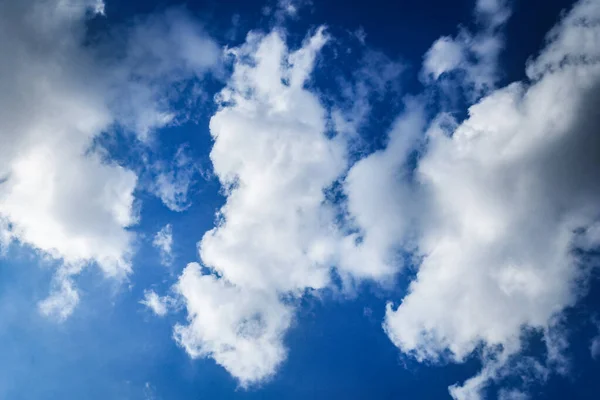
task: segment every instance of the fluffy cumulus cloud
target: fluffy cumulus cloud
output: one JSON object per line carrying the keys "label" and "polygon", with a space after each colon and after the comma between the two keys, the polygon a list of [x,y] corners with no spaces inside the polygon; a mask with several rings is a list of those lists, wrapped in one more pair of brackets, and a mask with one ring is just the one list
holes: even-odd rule
{"label": "fluffy cumulus cloud", "polygon": [[[85,82],[85,69],[92,60],[78,48],[82,33],[78,19],[84,16],[88,5],[82,2],[62,6],[24,1],[16,3],[3,3],[1,39],[4,47],[15,57],[6,57],[1,63],[3,92],[0,110],[2,121],[0,132],[3,144],[0,154],[3,180],[0,190],[0,215],[9,222],[4,225],[10,236],[72,264],[85,260],[95,259],[107,273],[114,275],[129,268],[125,258],[131,237],[124,229],[136,220],[131,211],[136,175],[118,166],[103,163],[97,154],[84,154],[92,138],[113,121],[107,106],[95,93],[94,83]],[[73,59],[80,58],[81,64],[64,62],[64,58]],[[54,40],[56,36],[65,40]]]}
{"label": "fluffy cumulus cloud", "polygon": [[[307,40],[302,48],[288,55],[283,39],[277,31],[265,37],[251,35],[246,46],[238,50],[236,56],[240,60],[250,55],[254,57],[256,66],[242,62],[237,63],[229,87],[221,93],[222,109],[211,119],[210,126],[215,142],[211,154],[215,173],[228,191],[227,202],[221,210],[219,225],[204,236],[199,246],[202,260],[230,282],[246,287],[292,291],[323,287],[327,284],[334,237],[333,211],[324,205],[324,189],[333,183],[345,167],[344,150],[325,135],[324,111],[316,96],[304,89],[304,84],[311,70],[316,53],[326,41],[324,31],[320,30]],[[283,270],[282,265],[290,266]]]}
{"label": "fluffy cumulus cloud", "polygon": [[[425,123],[424,107],[415,98],[406,101],[406,111],[396,121],[389,135],[387,148],[376,152],[355,163],[348,173],[343,186],[347,199],[347,208],[351,224],[357,231],[342,238],[338,270],[342,276],[383,281],[394,275],[403,264],[403,250],[411,248],[414,221],[412,216],[416,213],[415,191],[407,181],[410,171],[407,158],[418,145],[418,139]],[[399,202],[404,203],[399,207]]]}
{"label": "fluffy cumulus cloud", "polygon": [[[0,121],[0,239],[3,247],[14,241],[27,245],[61,262],[61,271],[56,277],[55,291],[39,306],[43,313],[64,319],[77,303],[78,295],[70,277],[91,262],[97,263],[107,276],[123,277],[131,271],[130,259],[134,237],[128,228],[137,222],[134,193],[138,177],[131,171],[106,159],[105,155],[91,147],[95,138],[118,124],[144,135],[169,121],[163,117],[168,104],[159,97],[164,79],[183,79],[192,73],[177,65],[187,66],[195,74],[204,74],[216,61],[214,51],[206,56],[188,49],[170,58],[152,57],[136,38],[142,32],[155,32],[154,20],[129,27],[126,37],[131,39],[124,47],[123,58],[105,57],[103,50],[109,38],[100,39],[97,46],[84,46],[86,19],[104,11],[103,3],[98,1],[25,1],[0,3],[0,44],[10,57],[4,57],[0,63]],[[152,73],[144,70],[145,59],[161,60],[162,70],[152,69]],[[211,42],[204,35],[198,39],[204,51]],[[179,40],[196,32],[182,31],[173,37]],[[126,90],[133,98],[119,96]],[[161,39],[169,44],[169,37]]]}
{"label": "fluffy cumulus cloud", "polygon": [[423,67],[425,73],[437,80],[444,73],[455,70],[461,67],[466,58],[465,49],[463,43],[456,41],[451,37],[446,36],[437,40],[428,51],[425,57]]}
{"label": "fluffy cumulus cloud", "polygon": [[212,274],[206,274],[198,264],[192,263],[186,267],[176,287],[178,292],[185,300],[189,321],[189,325],[177,325],[174,332],[176,340],[193,357],[211,357],[237,379],[243,387],[263,380],[273,375],[280,364],[286,357],[286,350],[282,341],[283,335],[291,324],[292,309],[281,301],[277,292],[240,287]]}
{"label": "fluffy cumulus cloud", "polygon": [[179,341],[192,356],[211,356],[245,385],[270,377],[286,355],[281,339],[291,320],[291,310],[282,297],[302,295],[306,290],[323,288],[328,284],[337,238],[333,210],[325,202],[324,192],[346,168],[344,147],[326,136],[325,112],[317,97],[305,88],[317,54],[328,39],[322,28],[318,29],[298,50],[288,51],[283,34],[276,30],[266,36],[250,32],[244,45],[230,51],[234,66],[233,74],[227,86],[218,96],[220,107],[209,123],[214,145],[210,155],[216,174],[226,191],[227,201],[219,212],[217,226],[205,234],[199,245],[200,256],[209,273],[204,275],[196,264],[188,265],[177,286],[187,303],[189,325],[175,330]]}
{"label": "fluffy cumulus cloud", "polygon": [[[287,50],[284,34],[276,28],[269,35],[250,33],[241,47],[228,50],[233,62],[233,74],[217,98],[219,109],[209,123],[214,142],[211,155],[214,171],[224,189],[227,201],[217,214],[216,227],[204,235],[198,246],[202,264],[188,264],[175,287],[187,309],[189,323],[175,327],[176,340],[194,357],[211,357],[246,386],[272,376],[287,354],[282,340],[293,319],[293,299],[332,285],[331,271],[346,281],[370,279],[383,284],[400,271],[408,258],[416,263],[417,273],[400,305],[388,305],[383,328],[401,352],[422,361],[463,361],[479,348],[483,365],[480,374],[449,390],[456,399],[478,399],[489,382],[517,373],[526,379],[546,379],[550,371],[567,371],[564,350],[568,345],[560,322],[563,311],[577,302],[589,269],[581,252],[599,246],[600,143],[596,133],[600,73],[597,19],[600,15],[599,2],[581,0],[550,33],[544,50],[527,65],[528,80],[493,90],[499,78],[497,62],[502,46],[501,30],[511,13],[505,1],[479,0],[474,13],[481,30],[474,34],[463,31],[455,38],[445,37],[436,42],[424,58],[425,84],[434,85],[446,73],[458,70],[473,99],[486,95],[469,109],[469,117],[460,122],[445,113],[429,118],[425,96],[405,97],[403,112],[391,126],[386,146],[349,166],[349,131],[358,129],[366,116],[348,120],[334,104],[330,118],[339,135],[326,135],[328,117],[317,96],[306,87],[316,56],[328,38],[320,28],[295,51]],[[548,353],[544,361],[519,356],[524,328],[542,333]],[[526,387],[499,392],[502,399],[526,398]],[[323,193],[340,182],[341,198],[330,202]],[[368,100],[357,98],[362,111],[370,113]],[[352,93],[366,94],[349,84]]]}
{"label": "fluffy cumulus cloud", "polygon": [[482,343],[489,354],[481,374],[450,391],[456,399],[480,398],[482,389],[491,380],[501,378],[504,367],[515,360],[514,355],[520,351],[522,329],[526,327],[543,333],[548,347],[548,367],[560,364],[564,342],[556,317],[568,307],[574,305],[582,291],[577,287],[588,271],[585,261],[574,250],[582,239],[589,248],[600,245],[593,234],[594,224],[600,215],[600,138],[597,133],[600,72],[598,39],[600,30],[595,22],[600,16],[599,2],[583,0],[549,33],[547,47],[526,67],[530,81],[514,83],[492,93],[470,108],[468,118],[454,129],[434,123],[428,133],[428,147],[416,170],[427,212],[421,217],[418,248],[423,260],[406,296],[398,307],[388,306],[384,327],[391,339],[402,351],[422,360],[438,360],[447,356],[460,363]]}
{"label": "fluffy cumulus cloud", "polygon": [[[197,243],[201,263],[188,263],[173,288],[176,298],[145,290],[141,304],[160,317],[181,306],[187,311],[187,321],[174,327],[174,339],[192,357],[211,357],[246,387],[272,377],[288,355],[283,339],[292,324],[298,299],[324,289],[368,280],[387,285],[409,259],[417,271],[401,303],[387,305],[383,328],[396,347],[420,362],[462,362],[476,352],[483,363],[479,374],[449,389],[454,399],[480,399],[489,383],[516,374],[525,382],[568,370],[563,312],[579,300],[591,270],[586,252],[600,247],[600,115],[600,2],[580,0],[549,34],[543,50],[526,65],[527,79],[499,88],[498,58],[503,46],[502,30],[511,13],[507,0],[478,0],[475,4],[475,33],[464,29],[436,41],[423,57],[422,83],[429,88],[456,81],[474,103],[462,122],[443,112],[432,117],[426,94],[401,97],[398,82],[404,67],[375,51],[365,51],[362,68],[332,84],[340,89],[341,105],[317,95],[310,80],[318,57],[329,38],[324,28],[315,29],[295,50],[287,47],[285,30],[275,27],[268,33],[249,32],[242,46],[226,49],[232,68],[224,88],[215,96],[218,107],[208,126],[214,143],[209,156],[225,197],[213,227]],[[48,297],[39,303],[39,312],[61,321],[69,317],[79,300],[75,276],[89,264],[97,264],[107,277],[125,278],[130,272],[135,238],[132,228],[138,221],[135,191],[140,190],[136,173],[112,160],[98,139],[117,130],[131,136],[137,145],[150,148],[156,129],[189,119],[202,96],[202,82],[210,72],[221,75],[221,50],[181,8],[96,33],[85,30],[87,18],[101,18],[107,10],[100,0],[0,1],[0,45],[9,56],[0,59],[0,250],[3,255],[12,242],[30,247],[59,265]],[[172,211],[189,208],[192,189],[201,171],[183,146],[171,162],[148,163],[155,179],[148,189]],[[391,125],[384,147],[366,156],[356,153],[362,127],[369,123],[375,101],[390,98],[403,110]],[[167,224],[152,238],[163,265],[173,264],[172,226]],[[541,333],[547,349],[544,359],[522,356],[524,331]],[[304,1],[281,1],[268,13],[278,26],[296,16]],[[527,399],[527,384],[498,391],[501,399]],[[595,358],[600,352],[600,340],[594,339],[590,350]]]}

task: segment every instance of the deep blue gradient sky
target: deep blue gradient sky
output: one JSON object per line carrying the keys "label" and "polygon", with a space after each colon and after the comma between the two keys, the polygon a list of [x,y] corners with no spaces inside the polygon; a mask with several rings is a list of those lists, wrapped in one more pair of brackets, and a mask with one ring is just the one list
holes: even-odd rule
{"label": "deep blue gradient sky", "polygon": [[[48,295],[48,286],[60,262],[29,246],[12,244],[0,262],[0,398],[13,400],[54,399],[95,399],[168,400],[214,399],[449,399],[448,387],[476,375],[482,366],[479,348],[461,364],[449,360],[420,362],[396,349],[382,328],[387,301],[399,305],[417,271],[413,265],[386,287],[370,282],[361,283],[352,294],[340,294],[335,288],[298,299],[296,315],[283,341],[289,354],[273,378],[245,389],[211,358],[192,359],[173,339],[173,325],[186,322],[186,310],[180,307],[159,318],[140,302],[149,288],[166,295],[188,262],[199,262],[198,243],[204,233],[214,227],[215,212],[227,198],[212,170],[209,154],[213,144],[208,124],[217,107],[212,97],[223,88],[232,66],[225,64],[222,71],[201,80],[206,95],[197,104],[189,121],[159,129],[147,148],[139,145],[133,135],[118,127],[94,139],[105,150],[107,158],[137,173],[136,204],[140,207],[138,224],[129,229],[136,234],[131,274],[123,281],[106,279],[98,268],[85,268],[76,280],[81,300],[70,317],[58,323],[39,314],[37,303]],[[325,48],[308,85],[322,95],[323,104],[334,103],[339,92],[339,79],[352,80],[364,48],[353,34],[360,29],[366,34],[366,47],[405,65],[396,89],[404,95],[420,95],[424,89],[419,74],[424,55],[438,37],[455,34],[459,25],[473,30],[473,1],[369,1],[315,1],[299,11],[298,17],[285,22],[290,48],[298,47],[308,32],[324,24],[335,43]],[[241,46],[249,30],[269,31],[275,24],[273,17],[264,15],[264,1],[106,1],[106,14],[87,21],[87,38],[94,38],[115,28],[174,7],[185,7],[220,46]],[[525,385],[532,399],[600,399],[600,360],[591,358],[590,343],[599,332],[593,318],[600,316],[600,281],[597,271],[591,274],[588,293],[573,307],[566,310],[563,324],[569,328],[567,355],[571,367],[565,376],[552,371],[545,380],[534,380]],[[543,47],[545,35],[574,2],[567,0],[514,0],[512,16],[505,29],[505,48],[500,57],[500,87],[525,78],[525,63]],[[189,207],[180,213],[170,210],[148,188],[156,177],[148,161],[172,160],[182,145],[200,170],[188,192]],[[394,91],[374,100],[370,121],[359,129],[364,144],[354,157],[385,147],[392,122],[404,106]],[[168,267],[161,265],[159,254],[152,244],[152,236],[168,223],[173,228],[173,264]],[[527,332],[524,353],[540,361],[546,357],[541,332]],[[497,399],[501,390],[523,386],[518,378],[507,376],[492,382],[485,390],[486,398]],[[458,118],[466,117],[465,98],[459,99],[452,110]],[[355,52],[340,56],[335,52],[349,47]],[[428,112],[433,115],[438,111],[434,105]]]}

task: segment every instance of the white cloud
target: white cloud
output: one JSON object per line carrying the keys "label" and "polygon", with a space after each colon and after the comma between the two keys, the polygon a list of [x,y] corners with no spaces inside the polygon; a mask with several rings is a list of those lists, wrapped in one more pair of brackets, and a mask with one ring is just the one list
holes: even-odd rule
{"label": "white cloud", "polygon": [[[323,190],[333,182],[346,166],[343,149],[325,136],[324,111],[316,97],[303,88],[311,70],[314,57],[327,38],[320,29],[302,48],[288,55],[282,37],[275,32],[263,38],[251,34],[246,45],[238,51],[234,74],[228,86],[221,94],[223,107],[211,118],[210,127],[215,141],[211,156],[215,173],[228,191],[227,203],[221,210],[221,220],[216,228],[205,234],[199,246],[202,261],[235,285],[260,289],[287,291],[302,291],[306,288],[320,288],[327,285],[332,250],[332,210],[325,205]],[[241,60],[249,54],[255,58],[256,66],[252,66]]]}
{"label": "white cloud", "polygon": [[[589,22],[600,16],[598,2],[583,1],[552,31],[547,48],[528,65],[528,72],[535,80],[530,83],[515,83],[492,93],[470,108],[469,117],[455,129],[431,129],[428,134],[428,148],[415,173],[424,193],[420,203],[426,205],[420,224],[419,251],[423,257],[416,279],[411,283],[408,294],[397,308],[388,305],[384,327],[394,344],[419,360],[438,360],[447,356],[458,362],[464,361],[481,343],[495,356],[485,363],[481,374],[469,380],[461,387],[453,387],[452,394],[456,399],[477,399],[489,379],[498,379],[501,370],[521,348],[520,332],[525,326],[544,333],[549,354],[547,364],[561,372],[566,368],[562,352],[567,344],[556,318],[582,295],[576,283],[585,278],[587,269],[572,251],[580,230],[593,229],[600,212],[600,142],[595,130],[600,122],[596,109],[600,100],[597,95],[600,84],[599,44],[600,28]],[[573,54],[569,46],[572,41],[589,42]],[[599,246],[600,242],[590,243],[595,235],[587,235],[588,246]]]}
{"label": "white cloud", "polygon": [[194,96],[202,96],[203,90],[183,90],[191,85],[196,89],[208,72],[220,73],[221,49],[186,12],[183,8],[167,9],[164,13],[149,16],[130,27],[116,29],[112,35],[120,39],[110,38],[104,46],[109,48],[103,51],[111,55],[118,53],[114,48],[120,46],[125,54],[121,57],[107,60],[106,84],[111,88],[112,111],[120,124],[133,131],[142,141],[149,141],[154,130],[163,126],[176,123],[189,118],[189,110],[183,109],[181,103],[175,108],[172,103],[181,99],[182,90],[186,95],[185,102],[194,104]]}
{"label": "white cloud", "polygon": [[201,275],[198,265],[190,264],[179,280],[179,290],[186,301],[190,324],[176,329],[178,341],[192,356],[213,357],[245,386],[269,378],[287,354],[281,340],[290,323],[292,311],[280,298],[300,296],[308,289],[318,289],[328,286],[337,240],[333,209],[325,203],[324,189],[331,185],[344,170],[346,163],[343,145],[326,137],[325,112],[317,97],[304,88],[317,54],[328,38],[320,28],[297,51],[288,51],[281,33],[277,30],[265,36],[250,32],[243,47],[230,50],[234,61],[233,74],[227,86],[219,95],[220,108],[210,121],[210,130],[215,142],[210,155],[216,175],[226,190],[226,203],[219,212],[217,226],[205,234],[198,246],[202,262],[214,275]]}
{"label": "white cloud", "polygon": [[466,53],[465,44],[450,37],[446,36],[437,40],[428,51],[424,57],[423,66],[424,72],[431,75],[435,79],[437,79],[444,73],[458,69],[466,62]]}
{"label": "white cloud", "polygon": [[157,316],[162,317],[166,315],[170,307],[174,305],[174,301],[171,297],[165,296],[162,297],[152,290],[144,290],[144,299],[139,302],[144,305],[157,315]]}
{"label": "white cloud", "polygon": [[[16,56],[5,59],[0,65],[3,93],[0,99],[0,134],[3,144],[0,154],[1,166],[0,175],[6,178],[0,187],[0,214],[12,225],[3,232],[12,238],[41,250],[73,267],[94,259],[108,275],[118,275],[130,269],[127,258],[132,235],[124,229],[136,221],[131,211],[136,175],[120,167],[102,162],[96,154],[85,154],[92,139],[113,121],[107,107],[95,93],[96,85],[85,80],[85,70],[91,61],[88,54],[79,50],[79,18],[83,18],[85,3],[55,5],[27,2],[2,6],[2,32],[0,36],[4,48]],[[78,59],[78,63],[64,62],[63,58]]]}
{"label": "white cloud", "polygon": [[39,303],[38,306],[41,313],[46,316],[51,317],[60,322],[65,321],[73,311],[79,301],[79,295],[73,285],[73,282],[67,277],[62,276],[55,278],[55,285],[49,297]]}
{"label": "white cloud", "polygon": [[272,376],[279,365],[286,357],[286,350],[283,344],[283,335],[290,326],[292,315],[292,310],[280,300],[276,292],[243,288],[229,283],[225,279],[210,275],[203,275],[200,265],[192,263],[186,267],[179,280],[176,289],[186,302],[189,324],[185,326],[179,324],[175,328],[175,337],[178,342],[193,357],[211,357],[239,380],[243,387],[262,381]]}
{"label": "white cloud", "polygon": [[[600,17],[599,2],[582,0],[550,34],[545,50],[527,65],[528,82],[515,83],[491,93],[469,109],[469,117],[461,124],[442,114],[428,127],[422,98],[405,99],[405,110],[390,129],[387,146],[354,164],[343,181],[349,232],[339,230],[337,210],[323,193],[347,171],[346,136],[327,137],[326,113],[317,96],[306,87],[317,55],[329,38],[320,28],[295,51],[287,49],[283,32],[276,29],[268,35],[249,33],[245,44],[229,51],[234,66],[232,78],[218,96],[219,109],[209,124],[214,143],[210,158],[227,197],[215,227],[197,244],[204,267],[192,262],[184,270],[174,288],[187,308],[188,324],[175,326],[175,339],[193,357],[211,357],[246,386],[269,379],[287,356],[283,338],[293,321],[294,301],[308,292],[329,287],[333,267],[343,279],[371,279],[385,283],[402,268],[404,253],[414,251],[422,261],[408,294],[397,307],[388,304],[384,328],[396,347],[422,361],[452,360],[461,363],[482,345],[483,370],[476,376],[449,389],[455,399],[477,399],[490,380],[500,380],[514,369],[543,380],[550,368],[564,370],[566,340],[559,322],[561,313],[576,302],[581,292],[575,284],[589,272],[572,251],[575,245],[588,250],[600,246],[600,141],[595,133],[600,82],[600,28],[591,22]],[[149,18],[125,29],[124,56],[104,60],[102,47],[82,47],[87,9],[103,14],[103,2],[17,2],[0,4],[0,45],[13,56],[0,60],[0,139],[0,250],[15,240],[63,262],[50,296],[39,304],[41,313],[64,321],[80,300],[72,278],[88,263],[97,263],[107,276],[124,277],[130,272],[133,235],[128,228],[137,222],[134,204],[137,175],[104,159],[91,147],[93,140],[116,123],[134,132],[145,142],[155,129],[179,120],[170,103],[179,96],[174,84],[199,79],[217,68],[220,52],[216,44],[180,10]],[[482,31],[438,39],[425,56],[423,71],[433,82],[449,71],[462,70],[465,82],[478,95],[492,89],[498,80],[497,61],[502,45],[500,30],[511,13],[504,0],[478,0],[475,17]],[[159,166],[154,192],[175,212],[189,206],[188,193],[198,170],[181,148],[172,166]],[[337,129],[355,130],[371,109],[364,97],[399,77],[400,65],[361,77],[372,88],[349,87],[357,102],[355,121],[341,115]],[[518,358],[524,326],[543,333],[548,352],[545,364]],[[172,227],[167,225],[152,239],[165,265],[172,262]],[[147,290],[141,303],[163,317],[176,300]],[[501,399],[522,399],[524,391],[502,390]],[[281,1],[279,8],[295,16],[297,2]],[[424,151],[414,172],[410,163],[414,150]],[[590,349],[595,358],[600,347],[595,338]]]}
{"label": "white cloud", "polygon": [[546,381],[550,374],[551,370],[537,360],[531,357],[521,357],[517,354],[499,353],[491,349],[484,347],[482,354],[483,368],[478,374],[464,382],[463,385],[455,384],[449,387],[449,393],[455,399],[477,400],[482,398],[482,392],[489,384],[491,380],[501,384],[504,379],[517,379],[522,382],[521,387],[512,389],[500,388],[497,395],[499,399],[515,397],[516,398],[528,398],[527,395],[528,386],[534,383],[542,383]]}
{"label": "white cloud", "polygon": [[476,3],[475,14],[480,30],[474,34],[463,28],[455,37],[445,36],[437,40],[427,52],[424,57],[422,73],[428,81],[437,80],[445,74],[456,71],[463,73],[459,78],[470,97],[476,98],[494,88],[500,77],[498,69],[498,59],[504,45],[501,30],[512,13],[507,0],[480,0]]}
{"label": "white cloud", "polygon": [[[383,281],[393,276],[403,264],[398,252],[410,247],[412,219],[416,209],[413,190],[405,179],[410,171],[407,162],[409,154],[418,144],[418,137],[425,123],[424,108],[415,100],[407,100],[406,111],[395,123],[390,133],[387,148],[382,151],[378,151],[359,161],[350,169],[344,182],[344,191],[347,196],[347,207],[352,223],[358,228],[358,232],[350,234],[343,239],[338,269],[341,274],[350,274],[350,277],[367,278]],[[402,202],[402,207],[397,206]]]}
{"label": "white cloud", "polygon": [[[251,33],[242,47],[229,50],[234,62],[233,76],[218,97],[219,109],[209,124],[215,142],[211,154],[214,170],[228,197],[219,212],[216,227],[205,234],[198,246],[204,268],[190,263],[175,286],[188,310],[188,323],[175,328],[176,340],[192,357],[211,357],[246,386],[271,377],[286,356],[283,338],[292,321],[294,300],[307,293],[331,286],[330,273],[334,267],[343,279],[372,279],[384,284],[401,269],[407,252],[413,252],[420,268],[400,306],[388,305],[384,328],[397,348],[421,361],[451,360],[460,363],[481,347],[483,367],[479,375],[449,389],[456,399],[477,399],[490,381],[500,381],[516,371],[525,379],[545,379],[551,370],[564,371],[566,338],[559,322],[561,313],[577,301],[581,292],[575,284],[587,274],[572,250],[575,243],[585,243],[587,249],[598,246],[597,219],[600,214],[600,154],[593,128],[597,125],[595,89],[600,85],[597,46],[586,45],[587,53],[571,57],[567,46],[581,40],[595,42],[597,26],[581,22],[596,15],[597,9],[584,0],[552,34],[547,48],[527,68],[532,81],[516,83],[492,92],[469,109],[469,117],[460,124],[448,115],[438,115],[428,127],[423,98],[406,98],[404,111],[391,128],[387,146],[352,165],[343,182],[348,223],[341,232],[335,210],[322,193],[347,171],[346,135],[326,137],[325,110],[305,85],[326,35],[320,29],[295,52],[289,52],[278,29],[267,35]],[[463,30],[455,39],[444,39],[458,45],[425,70],[437,77],[458,67],[466,73],[465,82],[478,96],[492,90],[498,79],[496,61],[503,43],[499,31],[511,13],[503,1],[479,1],[475,18],[484,28],[475,36]],[[523,327],[542,332],[549,353],[545,362],[519,357]],[[500,393],[506,398],[517,398],[526,393],[520,388]],[[414,151],[421,151],[414,170]],[[360,124],[346,120],[351,128]]]}
{"label": "white cloud", "polygon": [[[171,52],[157,55],[157,47],[142,45],[157,35],[154,22],[161,21],[160,17],[130,25],[118,39],[109,36],[100,38],[97,45],[83,45],[88,9],[101,14],[103,3],[98,1],[27,1],[3,2],[0,6],[0,46],[12,57],[4,57],[0,63],[0,136],[2,143],[0,150],[0,234],[4,248],[10,240],[27,245],[62,262],[61,277],[76,274],[88,263],[97,263],[106,275],[122,278],[130,272],[133,234],[127,229],[137,222],[134,193],[138,181],[135,173],[105,159],[92,146],[94,139],[117,124],[136,130],[140,137],[170,121],[162,116],[168,112],[168,99],[160,96],[166,84],[204,73],[217,62],[218,49],[204,34],[186,29],[191,26],[174,13],[162,20],[171,29],[159,41]],[[64,319],[78,301],[73,281],[69,280],[39,306],[43,313]],[[104,53],[104,47],[119,46],[122,38],[127,42],[123,47],[123,57],[115,58]],[[168,46],[174,39],[187,44]],[[197,49],[208,50],[206,55]],[[186,47],[199,42],[199,46]],[[154,65],[148,67],[151,58]]]}
{"label": "white cloud", "polygon": [[298,17],[298,13],[303,7],[312,6],[312,0],[278,0],[271,2],[274,4],[265,6],[262,11],[264,16],[271,16],[273,21],[277,25],[281,25],[288,19],[295,19]]}
{"label": "white cloud", "polygon": [[166,224],[161,230],[157,232],[153,239],[152,243],[154,247],[158,249],[160,254],[161,263],[166,266],[170,266],[173,261],[172,249],[173,243],[172,231],[172,227],[170,224]]}

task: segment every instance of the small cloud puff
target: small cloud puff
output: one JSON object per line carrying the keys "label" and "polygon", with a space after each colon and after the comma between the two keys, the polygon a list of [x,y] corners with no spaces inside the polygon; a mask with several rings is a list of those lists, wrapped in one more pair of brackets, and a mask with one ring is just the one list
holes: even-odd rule
{"label": "small cloud puff", "polygon": [[160,230],[156,233],[153,239],[152,243],[155,248],[159,250],[160,258],[161,262],[164,266],[168,266],[172,265],[173,261],[173,256],[172,251],[173,243],[172,228],[171,224],[167,224]]}
{"label": "small cloud puff", "polygon": [[139,302],[152,311],[155,314],[160,317],[164,316],[168,313],[169,309],[175,306],[175,301],[172,297],[166,296],[160,296],[152,290],[144,290],[144,299]]}

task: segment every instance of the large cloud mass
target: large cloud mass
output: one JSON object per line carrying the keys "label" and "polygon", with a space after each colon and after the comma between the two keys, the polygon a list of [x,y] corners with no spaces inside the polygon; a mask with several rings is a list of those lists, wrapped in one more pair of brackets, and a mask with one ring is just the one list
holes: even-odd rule
{"label": "large cloud mass", "polygon": [[[138,178],[132,171],[105,160],[104,156],[92,148],[93,140],[117,124],[132,129],[142,137],[150,130],[169,122],[168,106],[160,97],[161,84],[202,75],[217,61],[218,49],[211,41],[190,28],[182,14],[170,14],[165,18],[148,19],[129,28],[122,59],[106,59],[102,54],[103,41],[95,47],[83,43],[86,38],[86,19],[103,10],[103,3],[95,1],[26,1],[0,2],[0,43],[7,56],[0,61],[0,140],[0,228],[3,246],[14,240],[38,250],[62,262],[63,266],[56,278],[56,293],[40,305],[41,311],[64,319],[77,302],[78,297],[69,277],[91,262],[97,263],[108,276],[122,277],[129,273],[134,235],[127,229],[137,221],[133,198]],[[142,33],[160,36],[166,47],[174,52],[181,46],[168,44],[174,40],[186,43],[179,53],[156,56],[139,38]],[[150,72],[144,69],[150,58],[154,63]],[[125,92],[132,98],[122,98]]]}
{"label": "large cloud mass", "polygon": [[[478,1],[475,15],[483,30],[473,35],[464,31],[456,38],[441,38],[425,56],[423,71],[430,86],[447,71],[462,70],[464,82],[475,98],[488,93],[469,109],[469,117],[459,122],[443,112],[428,121],[424,96],[406,98],[404,111],[390,129],[387,146],[348,167],[346,135],[326,136],[326,115],[316,96],[304,86],[318,52],[327,39],[320,29],[298,50],[290,53],[279,30],[266,35],[250,34],[242,47],[231,50],[235,71],[219,98],[220,110],[211,118],[211,133],[215,141],[210,157],[228,198],[218,215],[216,227],[204,235],[198,247],[205,269],[190,263],[176,286],[187,305],[189,325],[176,327],[176,337],[192,356],[211,356],[245,385],[270,377],[286,356],[281,339],[291,322],[291,299],[332,284],[331,270],[343,278],[384,282],[400,270],[408,252],[419,262],[417,275],[399,306],[388,305],[383,328],[401,351],[421,361],[453,360],[460,363],[482,345],[484,367],[479,375],[450,390],[455,398],[478,398],[489,381],[506,375],[508,365],[519,365],[517,370],[544,377],[553,366],[562,369],[564,338],[557,322],[565,309],[575,304],[582,292],[578,285],[590,270],[576,250],[598,246],[597,219],[600,215],[600,140],[598,136],[598,87],[600,83],[599,2],[581,0],[550,33],[544,50],[527,65],[528,80],[492,90],[499,80],[497,62],[502,46],[501,28],[511,14],[506,1]],[[543,364],[518,358],[524,328],[541,331],[547,346],[547,361]],[[324,192],[341,178],[343,195],[334,205],[327,201]],[[520,390],[501,392],[504,398],[524,395]],[[337,217],[335,206],[343,208],[345,227]],[[415,166],[411,157],[420,152]]]}
{"label": "large cloud mass", "polygon": [[281,339],[290,323],[291,311],[280,296],[301,294],[308,289],[327,287],[337,240],[333,210],[325,204],[324,189],[332,184],[345,167],[345,155],[342,146],[325,136],[325,113],[317,98],[304,87],[313,66],[316,54],[328,39],[321,28],[299,49],[289,53],[281,33],[276,31],[266,36],[250,33],[244,46],[230,50],[234,61],[234,71],[227,87],[219,94],[220,108],[210,121],[211,133],[215,141],[211,154],[214,170],[226,191],[227,199],[219,214],[217,227],[205,234],[199,245],[200,257],[212,274],[202,276],[197,264],[190,264],[180,278],[177,288],[186,300],[190,324],[176,329],[176,337],[192,356],[210,355],[245,385],[269,377],[286,356]]}
{"label": "large cloud mass", "polygon": [[[424,85],[438,87],[445,75],[462,83],[473,103],[464,122],[446,114],[428,115],[427,93],[403,98],[404,110],[392,125],[383,148],[353,163],[356,132],[368,120],[370,91],[386,92],[388,84],[399,76],[400,64],[381,66],[382,75],[369,67],[353,76],[366,82],[345,84],[355,103],[327,108],[309,84],[318,54],[330,39],[323,28],[316,29],[297,49],[288,49],[284,30],[276,27],[269,34],[249,33],[244,44],[228,50],[233,73],[217,96],[218,109],[209,122],[214,145],[209,156],[226,198],[213,229],[205,233],[198,245],[201,264],[189,263],[175,284],[176,299],[147,291],[143,303],[162,316],[183,301],[188,321],[175,327],[175,339],[193,357],[211,357],[246,386],[272,377],[287,355],[283,337],[293,321],[295,303],[303,296],[336,285],[370,280],[389,284],[407,259],[417,260],[417,273],[400,305],[388,304],[383,329],[403,353],[422,361],[462,361],[481,348],[482,373],[450,389],[456,399],[479,399],[485,386],[514,370],[543,378],[554,368],[564,372],[564,335],[558,322],[565,309],[577,303],[589,271],[584,252],[600,246],[600,115],[600,2],[580,0],[550,33],[543,51],[526,65],[527,79],[499,89],[498,59],[503,46],[502,29],[511,13],[506,1],[479,0],[474,11],[479,30],[438,39],[425,55],[422,72]],[[7,56],[0,61],[0,247],[16,241],[60,262],[50,297],[40,303],[40,312],[65,320],[79,301],[74,275],[93,262],[108,276],[123,277],[130,273],[134,241],[136,173],[110,160],[96,139],[114,129],[133,132],[140,146],[150,143],[153,130],[186,118],[189,110],[173,109],[182,92],[195,94],[204,76],[218,67],[220,48],[181,10],[169,11],[98,36],[87,30],[86,21],[105,10],[102,1],[26,1],[0,2],[0,44]],[[158,177],[150,189],[173,211],[185,211],[198,169],[181,147],[172,165],[155,164]],[[547,349],[545,362],[520,357],[524,328],[542,333]],[[170,224],[154,239],[166,265],[172,261]],[[522,387],[499,392],[501,398],[523,398]],[[371,51],[372,65],[388,63]]]}
{"label": "large cloud mass", "polygon": [[[599,29],[600,3],[582,0],[551,33],[545,49],[526,68],[531,82],[515,83],[492,93],[470,108],[469,117],[454,130],[430,129],[428,148],[416,171],[425,195],[427,212],[422,221],[419,251],[424,257],[415,280],[398,308],[388,306],[385,323],[386,332],[399,348],[421,360],[436,360],[448,354],[456,361],[462,361],[482,343],[489,349],[500,348],[497,360],[503,360],[519,351],[522,328],[529,327],[545,332],[550,364],[555,362],[553,330],[556,318],[565,308],[573,305],[581,293],[578,284],[585,276],[586,266],[574,250],[583,239],[589,249],[600,244],[587,233],[600,215],[600,145],[598,108],[600,99]],[[489,362],[480,376],[451,391],[455,398],[477,398],[487,379],[494,378],[503,362]]]}

